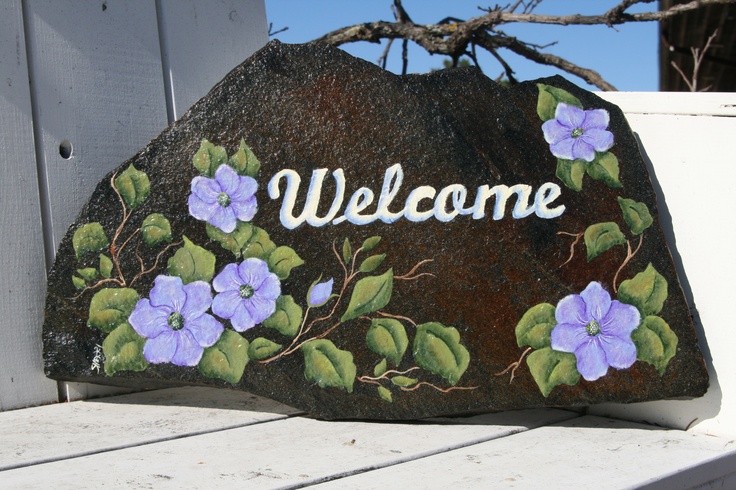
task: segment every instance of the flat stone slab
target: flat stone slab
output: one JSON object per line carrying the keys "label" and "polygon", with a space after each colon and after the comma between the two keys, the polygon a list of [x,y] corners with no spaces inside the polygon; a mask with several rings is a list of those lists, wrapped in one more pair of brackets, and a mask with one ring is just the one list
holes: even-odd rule
{"label": "flat stone slab", "polygon": [[684,297],[658,219],[656,197],[633,134],[619,108],[558,77],[502,88],[473,68],[398,77],[330,47],[272,43],[234,70],[184,116],[101,182],[62,242],[49,278],[43,353],[50,378],[134,387],[206,385],[247,390],[326,418],[410,419],[452,414],[701,396],[708,387],[708,377]]}

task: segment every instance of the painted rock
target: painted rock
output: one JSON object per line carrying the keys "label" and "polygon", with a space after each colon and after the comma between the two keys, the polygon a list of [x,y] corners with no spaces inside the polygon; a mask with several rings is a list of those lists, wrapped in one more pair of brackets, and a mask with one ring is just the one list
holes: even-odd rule
{"label": "painted rock", "polygon": [[399,77],[329,47],[272,43],[233,71],[185,115],[100,183],[61,244],[49,280],[44,333],[45,367],[51,378],[143,388],[188,384],[248,390],[327,418],[407,419],[460,413],[702,396],[709,382],[689,313],[658,219],[656,197],[634,137],[620,109],[558,77],[502,88],[473,68]]}

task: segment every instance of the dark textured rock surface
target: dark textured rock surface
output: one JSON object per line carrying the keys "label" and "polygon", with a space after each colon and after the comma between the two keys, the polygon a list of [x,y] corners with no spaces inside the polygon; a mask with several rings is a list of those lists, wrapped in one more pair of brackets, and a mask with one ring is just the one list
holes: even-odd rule
{"label": "dark textured rock surface", "polygon": [[[329,418],[407,419],[448,414],[545,406],[581,406],[605,401],[630,402],[703,394],[709,382],[687,307],[658,221],[655,195],[635,140],[620,109],[558,77],[503,89],[474,69],[398,77],[332,48],[272,43],[233,71],[186,114],[100,184],[61,244],[49,280],[44,337],[46,373],[55,379],[139,387],[203,384],[247,390]],[[281,266],[267,239],[254,243],[252,227],[230,251],[188,209],[192,180],[201,173],[192,162],[205,138],[234,156],[242,140],[253,154],[238,153],[258,184],[258,209],[251,223],[264,231],[290,264],[279,272],[281,296],[291,296],[297,308],[237,334],[228,319],[206,309],[226,329],[214,347],[206,347],[198,366],[178,366],[170,362],[147,362],[142,351],[146,341],[127,322],[139,298],[148,299],[157,276],[178,275],[211,283],[227,264],[240,264],[246,256],[263,259],[272,271]],[[431,185],[437,192],[453,183],[467,187],[466,209],[473,204],[479,186],[528,184],[534,194],[545,182],[559,185],[562,194],[548,207],[566,206],[562,216],[512,218],[513,195],[502,219],[492,219],[494,199],[489,199],[483,219],[463,214],[443,223],[434,217],[415,223],[403,217],[392,223],[302,225],[290,230],[278,220],[286,185],[280,181],[281,197],[269,198],[268,183],[280,169],[294,169],[302,178],[294,213],[300,214],[313,169],[328,168],[318,212],[320,218],[328,213],[336,188],[333,170],[344,170],[345,194],[339,217],[356,189],[367,186],[376,199],[362,214],[374,213],[387,168],[400,163],[405,178],[388,209],[399,213],[412,189]],[[574,355],[549,352],[549,334],[559,300],[582,291],[596,280],[613,298],[636,305],[643,320],[633,337],[640,360],[625,369],[609,368],[604,376],[590,382],[577,376]],[[538,107],[540,84],[573,95],[585,109],[607,109],[621,185],[593,170],[582,177],[583,189],[574,191],[576,169],[557,171],[558,162],[544,139]],[[324,306],[307,308],[310,285],[334,278],[333,295]],[[649,227],[640,206],[627,223],[619,197],[646,206],[654,221]],[[160,224],[150,214],[163,214],[171,229],[171,242]],[[367,238],[381,236],[373,251],[358,250]],[[594,228],[588,238],[582,233],[599,223],[616,223],[615,230]],[[116,180],[132,165],[140,174],[127,173],[127,180]],[[214,272],[202,271],[209,258],[214,258]],[[432,209],[430,199],[420,201],[419,211]],[[524,354],[517,369],[500,375]],[[353,266],[358,273],[342,287]],[[354,254],[343,253],[346,238]],[[254,174],[252,154],[261,162]],[[97,222],[101,230],[82,227]]]}

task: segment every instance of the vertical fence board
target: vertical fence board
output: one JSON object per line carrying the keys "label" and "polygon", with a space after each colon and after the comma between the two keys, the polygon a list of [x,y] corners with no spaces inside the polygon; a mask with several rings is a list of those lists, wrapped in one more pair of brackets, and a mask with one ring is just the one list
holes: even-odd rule
{"label": "vertical fence board", "polygon": [[264,0],[224,0],[220,2],[203,2],[195,0],[158,0],[164,73],[171,96],[170,120],[177,119],[228,73],[268,41]]}
{"label": "vertical fence board", "polygon": [[[68,0],[27,0],[26,23],[30,65],[38,155],[48,204],[47,253],[52,256],[66,230],[103,176],[137,151],[166,126],[166,113],[155,3],[130,0],[94,0],[81,2]],[[70,144],[72,156],[64,158],[60,146]]]}
{"label": "vertical fence board", "polygon": [[41,326],[43,319],[43,299],[45,291],[45,273],[43,239],[36,167],[26,53],[21,1],[0,2],[0,153],[0,288],[0,411],[56,401],[56,383],[44,378],[41,357]]}

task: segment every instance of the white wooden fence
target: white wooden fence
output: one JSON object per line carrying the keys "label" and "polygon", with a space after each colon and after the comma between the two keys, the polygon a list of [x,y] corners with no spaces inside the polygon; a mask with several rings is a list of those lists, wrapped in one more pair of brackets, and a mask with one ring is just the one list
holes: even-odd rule
{"label": "white wooden fence", "polygon": [[90,385],[64,384],[58,393],[57,384],[43,375],[41,345],[46,271],[52,262],[57,245],[100,179],[136,152],[184,112],[228,72],[268,41],[264,0],[2,0],[0,8],[0,410],[14,409],[92,394]]}
{"label": "white wooden fence", "polygon": [[[60,389],[42,373],[41,344],[46,271],[52,261],[57,244],[98,181],[154,137],[234,67],[267,41],[264,0],[226,0],[215,2],[200,0],[11,0],[0,3],[0,303],[0,411],[95,395],[98,389],[91,385],[62,384]],[[734,222],[736,175],[736,94],[666,94],[608,93],[601,96],[621,106],[643,145],[658,196],[662,219],[696,323],[711,375],[711,388],[705,397],[694,401],[669,401],[629,405],[603,405],[590,409],[595,414],[626,418],[705,433],[736,436],[736,330],[731,314],[736,296],[736,262],[733,258],[736,229]]]}

